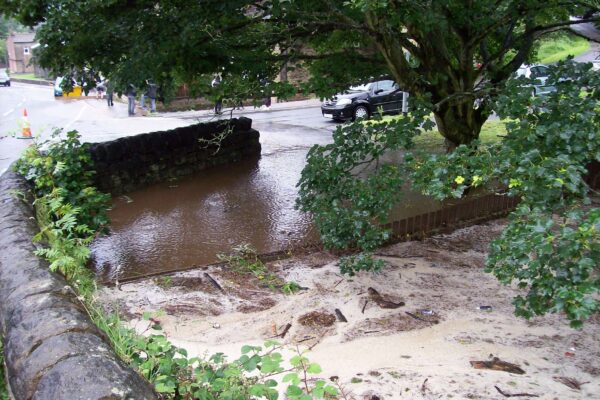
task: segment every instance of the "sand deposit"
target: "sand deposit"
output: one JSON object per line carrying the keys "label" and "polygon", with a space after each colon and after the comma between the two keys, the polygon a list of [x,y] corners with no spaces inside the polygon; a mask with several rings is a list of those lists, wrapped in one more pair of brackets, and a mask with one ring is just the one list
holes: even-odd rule
{"label": "sand deposit", "polygon": [[[307,288],[294,295],[286,295],[262,286],[259,279],[233,273],[225,268],[208,268],[102,289],[99,299],[109,306],[117,306],[135,328],[144,331],[148,325],[140,318],[144,311],[163,311],[164,315],[158,317],[168,338],[195,356],[222,352],[236,358],[242,345],[255,344],[286,332],[280,342],[310,350],[307,356],[322,366],[324,378],[337,377],[351,399],[505,399],[495,387],[507,394],[536,394],[541,399],[600,399],[600,315],[589,321],[581,331],[572,330],[561,315],[551,315],[527,321],[514,316],[511,300],[518,292],[516,288],[503,286],[492,276],[483,272],[488,243],[504,227],[501,220],[416,242],[402,243],[381,249],[378,253],[388,266],[379,273],[363,273],[351,278],[341,276],[332,255],[321,253],[269,263],[269,269],[281,277]],[[494,358],[519,367],[524,373],[473,368],[472,361],[491,362]],[[224,290],[219,290],[205,274],[213,278]],[[579,389],[573,388],[572,382],[583,383]]]}

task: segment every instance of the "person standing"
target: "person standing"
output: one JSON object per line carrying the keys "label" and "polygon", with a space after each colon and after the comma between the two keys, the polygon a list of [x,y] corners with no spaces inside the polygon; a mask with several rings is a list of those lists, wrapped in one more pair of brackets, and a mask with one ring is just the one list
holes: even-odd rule
{"label": "person standing", "polygon": [[131,116],[135,115],[135,104],[136,92],[135,88],[133,84],[129,84],[127,87],[126,95],[128,99],[128,110],[129,116]]}
{"label": "person standing", "polygon": [[146,80],[147,86],[147,95],[150,100],[151,104],[151,108],[150,112],[155,114],[156,110],[157,86],[154,82],[153,82],[149,80],[147,82]]}
{"label": "person standing", "polygon": [[[218,94],[217,100],[216,100],[214,109],[214,113],[217,114],[221,114],[222,108],[222,98],[220,94]],[[221,78],[219,74],[217,74],[214,78],[211,83],[211,86],[216,89],[221,83]]]}
{"label": "person standing", "polygon": [[106,88],[106,93],[107,105],[110,107],[114,106],[113,97],[114,90],[114,86],[111,80],[110,79],[106,79],[104,83],[104,85]]}

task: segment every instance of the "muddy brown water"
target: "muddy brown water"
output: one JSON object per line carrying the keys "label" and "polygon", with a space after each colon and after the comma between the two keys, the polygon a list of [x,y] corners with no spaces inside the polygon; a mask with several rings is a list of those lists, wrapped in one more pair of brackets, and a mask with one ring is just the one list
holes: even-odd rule
{"label": "muddy brown water", "polygon": [[[210,264],[218,261],[217,254],[231,252],[232,248],[243,243],[249,243],[260,253],[267,253],[301,246],[318,241],[318,235],[309,216],[293,208],[298,192],[296,185],[305,162],[307,148],[291,148],[263,152],[261,159],[249,160],[233,165],[217,167],[178,181],[159,184],[114,198],[113,207],[109,214],[111,220],[110,235],[98,239],[92,244],[93,264],[97,277],[103,280],[144,275],[163,271]],[[394,220],[440,209],[442,204],[415,193],[408,193],[394,212]]]}

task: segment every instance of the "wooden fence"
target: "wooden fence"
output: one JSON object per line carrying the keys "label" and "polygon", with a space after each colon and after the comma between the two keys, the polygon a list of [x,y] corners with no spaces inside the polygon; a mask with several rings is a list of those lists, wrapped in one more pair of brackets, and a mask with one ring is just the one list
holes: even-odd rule
{"label": "wooden fence", "polygon": [[474,224],[504,216],[514,209],[520,200],[506,195],[488,194],[464,201],[455,205],[446,206],[439,210],[403,219],[384,225],[385,228],[391,229],[392,235],[391,242],[395,242],[422,238],[438,232],[456,229],[460,227]]}

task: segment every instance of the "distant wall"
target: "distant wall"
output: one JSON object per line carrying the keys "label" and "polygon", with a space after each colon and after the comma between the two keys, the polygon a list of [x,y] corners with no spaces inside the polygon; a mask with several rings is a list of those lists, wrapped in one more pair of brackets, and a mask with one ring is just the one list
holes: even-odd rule
{"label": "distant wall", "polygon": [[34,217],[31,190],[24,178],[13,172],[6,172],[0,176],[0,335],[4,337],[4,345],[7,381],[15,400],[43,399],[96,400],[108,399],[153,400],[158,399],[151,386],[117,357],[104,334],[93,324],[75,293],[62,276],[48,270],[48,263],[34,254],[36,248],[31,239],[39,230]]}
{"label": "distant wall", "polygon": [[[178,128],[167,131],[156,132],[121,138],[113,141],[93,144],[90,149],[95,164],[97,188],[115,195],[125,193],[155,183],[191,174],[209,167],[236,162],[249,157],[258,157],[260,153],[259,133],[251,128],[252,120],[243,117],[238,119],[218,121]],[[224,133],[225,137],[219,145],[206,143]]]}

